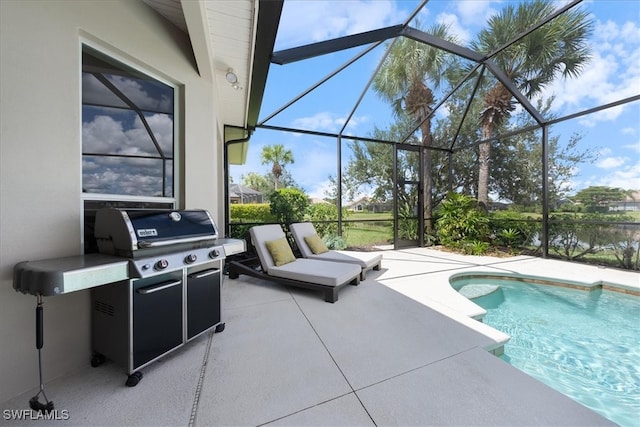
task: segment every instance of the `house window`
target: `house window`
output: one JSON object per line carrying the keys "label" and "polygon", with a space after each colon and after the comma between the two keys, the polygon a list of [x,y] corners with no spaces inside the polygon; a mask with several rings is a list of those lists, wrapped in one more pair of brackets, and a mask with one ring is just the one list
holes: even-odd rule
{"label": "house window", "polygon": [[82,193],[174,198],[174,88],[85,46],[83,50],[82,92]]}
{"label": "house window", "polygon": [[176,205],[175,182],[174,176],[177,164],[174,154],[176,150],[174,119],[175,115],[175,88],[131,67],[113,59],[86,45],[82,49],[82,185],[84,218],[83,244],[85,253],[97,252],[97,247],[93,234],[96,210],[105,207],[163,210],[174,209]]}

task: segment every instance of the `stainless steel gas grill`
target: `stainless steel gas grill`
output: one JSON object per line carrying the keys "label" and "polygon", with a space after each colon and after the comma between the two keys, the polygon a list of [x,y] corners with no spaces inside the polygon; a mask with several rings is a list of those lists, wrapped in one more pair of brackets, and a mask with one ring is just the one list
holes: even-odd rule
{"label": "stainless steel gas grill", "polygon": [[129,258],[129,280],[92,289],[92,341],[94,353],[91,365],[98,366],[107,358],[127,367],[128,378],[127,385],[135,386],[143,375],[138,370],[212,328],[218,333],[224,329],[220,313],[220,291],[222,284],[222,266],[226,255],[224,241],[218,240],[218,231],[209,213],[204,210],[162,211],[131,211],[116,209],[102,209],[96,213],[95,236],[100,254]]}
{"label": "stainless steel gas grill", "polygon": [[[219,239],[216,225],[207,210],[131,210],[106,208],[96,211],[94,233],[99,253],[37,261],[24,261],[14,266],[14,287],[17,291],[38,296],[38,310],[42,311],[42,297],[87,289],[91,289],[93,366],[99,366],[108,358],[127,368],[127,385],[134,387],[142,377],[140,369],[207,331],[221,332],[225,325],[221,320],[220,296],[223,266],[226,256],[246,251],[246,242],[238,239]],[[40,338],[42,327],[35,332]]]}
{"label": "stainless steel gas grill", "polygon": [[95,236],[100,254],[130,258],[130,277],[141,278],[148,277],[189,266],[194,266],[225,258],[224,241],[218,242],[218,233],[215,225],[207,210],[162,211],[132,211],[108,208],[99,210],[96,215],[95,226]]}

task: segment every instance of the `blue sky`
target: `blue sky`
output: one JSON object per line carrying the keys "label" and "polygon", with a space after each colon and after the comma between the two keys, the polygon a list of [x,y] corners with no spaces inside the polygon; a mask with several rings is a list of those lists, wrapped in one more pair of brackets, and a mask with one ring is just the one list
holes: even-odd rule
{"label": "blue sky", "polygon": [[[563,116],[640,94],[640,3],[636,0],[585,0],[580,7],[593,14],[595,29],[592,42],[593,59],[578,80],[557,81],[543,92],[544,98],[555,94],[554,113]],[[587,149],[597,155],[595,163],[580,165],[572,182],[568,183],[575,191],[593,185],[601,185],[640,190],[640,101],[618,107],[556,125],[550,131],[566,140],[573,131],[582,134],[581,149]],[[276,46],[279,50],[402,23],[421,2],[405,0],[285,0]],[[267,122],[272,125],[337,133],[341,129],[372,74],[384,50],[382,46],[368,54],[308,95]],[[229,168],[235,182],[240,182],[242,175],[249,172],[266,173],[271,167],[260,163],[260,152],[265,145],[282,144],[293,152],[295,163],[287,166],[288,170],[311,197],[323,198],[329,175],[336,176],[336,139],[256,129],[251,141],[246,164]],[[302,93],[364,49],[359,48],[282,66],[272,64],[260,116],[261,121]],[[452,1],[431,0],[417,17],[425,28],[440,22],[447,23],[462,45],[468,45],[490,16],[500,11],[508,1],[476,0]],[[370,90],[364,96],[345,129],[346,134],[366,136],[374,126],[381,128],[394,121],[389,107]],[[343,150],[344,167],[349,154]],[[567,2],[557,2],[558,8]]]}

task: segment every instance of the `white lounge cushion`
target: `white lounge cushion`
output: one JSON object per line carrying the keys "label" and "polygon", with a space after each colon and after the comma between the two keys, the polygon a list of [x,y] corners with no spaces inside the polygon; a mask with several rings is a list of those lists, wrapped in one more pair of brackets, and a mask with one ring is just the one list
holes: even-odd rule
{"label": "white lounge cushion", "polygon": [[315,260],[311,259],[300,258],[293,262],[278,267],[274,266],[270,268],[268,274],[271,276],[335,287],[350,281],[359,276],[361,272],[361,268],[354,264],[338,263],[334,263],[328,268],[326,261]]}
{"label": "white lounge cushion", "polygon": [[313,254],[307,258],[309,259],[313,259],[346,263],[351,263],[359,265],[363,269],[368,269],[372,268],[380,263],[382,259],[382,254],[370,252],[342,251],[331,250],[321,254]]}
{"label": "white lounge cushion", "polygon": [[331,250],[321,254],[314,254],[305,241],[304,237],[316,234],[313,224],[309,222],[303,223],[295,223],[290,225],[289,228],[303,257],[310,259],[314,259],[346,263],[351,263],[359,265],[364,270],[368,270],[380,264],[382,259],[382,254],[373,252],[341,251]]}

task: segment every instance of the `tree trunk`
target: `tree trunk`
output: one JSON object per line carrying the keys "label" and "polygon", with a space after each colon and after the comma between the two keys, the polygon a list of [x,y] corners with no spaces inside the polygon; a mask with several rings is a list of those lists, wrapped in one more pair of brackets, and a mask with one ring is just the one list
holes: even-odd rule
{"label": "tree trunk", "polygon": [[[491,143],[487,141],[478,145],[479,152],[478,159],[479,166],[478,175],[478,181],[477,198],[479,206],[487,212],[489,200],[488,197],[488,193],[490,170],[490,159]],[[482,139],[485,140],[491,137],[492,133],[491,123],[483,123],[482,128]]]}
{"label": "tree trunk", "polygon": [[428,129],[422,129],[423,138],[424,154],[423,186],[423,218],[425,218],[425,232],[430,234],[432,231],[432,202],[431,198],[433,182],[432,171],[432,150],[429,149],[431,142],[430,123],[425,123],[425,127]]}
{"label": "tree trunk", "polygon": [[424,148],[424,169],[422,170],[423,184],[423,219],[426,219],[425,224],[425,233],[432,233],[432,202],[431,198],[433,182],[432,173],[432,152],[428,147],[432,145],[431,122],[429,116],[434,99],[432,91],[420,80],[416,80],[412,84],[407,95],[405,107],[408,114],[422,123],[420,127],[422,138],[422,144]]}
{"label": "tree trunk", "polygon": [[275,190],[278,190],[279,184],[279,178],[282,174],[282,169],[281,165],[277,162],[274,162],[273,166],[272,167],[272,173],[274,176],[274,182]]}
{"label": "tree trunk", "polygon": [[[485,108],[481,114],[482,132],[482,140],[487,140],[492,137],[494,128],[498,126],[507,118],[514,109],[512,101],[512,95],[503,84],[497,83],[484,97]],[[490,177],[491,142],[484,142],[479,145],[479,156],[478,190],[477,197],[479,206],[487,212],[489,204],[488,194]]]}

